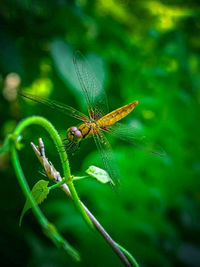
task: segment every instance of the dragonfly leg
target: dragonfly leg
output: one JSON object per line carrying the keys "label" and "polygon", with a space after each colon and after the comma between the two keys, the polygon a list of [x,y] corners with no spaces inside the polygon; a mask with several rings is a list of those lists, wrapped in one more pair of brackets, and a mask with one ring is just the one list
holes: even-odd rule
{"label": "dragonfly leg", "polygon": [[74,155],[80,148],[80,143],[82,142],[79,142],[75,149],[72,153],[73,157]]}
{"label": "dragonfly leg", "polygon": [[67,152],[68,151],[72,150],[73,147],[76,146],[76,143],[71,142],[67,144],[66,147]]}
{"label": "dragonfly leg", "polygon": [[[67,143],[63,143],[62,146],[57,147],[58,152],[66,152],[71,149],[71,146],[72,148],[74,143],[73,142],[69,142]],[[64,150],[63,150],[59,148],[64,148]],[[61,140],[63,141],[66,139]]]}
{"label": "dragonfly leg", "polygon": [[[66,145],[63,145],[58,147],[57,145],[57,149],[58,153],[62,152],[66,152]],[[64,150],[61,149],[64,148]]]}
{"label": "dragonfly leg", "polygon": [[64,142],[62,147],[64,147],[64,148],[67,153],[72,153],[70,154],[74,155],[76,151],[80,149],[80,144],[81,142],[78,143],[74,142],[68,142],[66,145]]}
{"label": "dragonfly leg", "polygon": [[78,151],[80,148],[81,142],[79,142],[78,147]]}

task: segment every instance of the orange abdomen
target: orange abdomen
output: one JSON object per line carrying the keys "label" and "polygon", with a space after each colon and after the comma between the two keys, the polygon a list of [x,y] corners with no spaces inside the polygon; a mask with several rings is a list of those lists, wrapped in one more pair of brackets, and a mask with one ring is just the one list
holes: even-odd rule
{"label": "orange abdomen", "polygon": [[109,113],[98,120],[97,123],[99,126],[100,127],[108,127],[112,125],[126,116],[133,110],[138,103],[138,101],[133,101],[133,102],[117,109]]}

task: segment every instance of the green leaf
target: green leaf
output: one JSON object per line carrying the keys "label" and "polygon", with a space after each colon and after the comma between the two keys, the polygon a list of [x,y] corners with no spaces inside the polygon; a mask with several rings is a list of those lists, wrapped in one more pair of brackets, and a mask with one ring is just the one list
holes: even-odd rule
{"label": "green leaf", "polygon": [[115,185],[113,181],[110,177],[108,173],[104,170],[98,167],[94,166],[90,166],[86,171],[87,174],[96,179],[100,182],[103,183],[112,183],[112,185]]}
{"label": "green leaf", "polygon": [[[49,192],[48,184],[49,182],[44,180],[40,180],[34,185],[31,192],[31,196],[32,196],[36,203],[37,204],[39,204],[43,202],[43,201],[47,196]],[[32,207],[31,201],[27,198],[26,202],[21,214],[20,219],[19,225],[21,226],[21,223],[25,213]]]}
{"label": "green leaf", "polygon": [[18,136],[12,136],[15,142],[15,145],[17,150],[21,150],[24,146],[21,142],[22,138],[22,136],[20,135]]}
{"label": "green leaf", "polygon": [[7,135],[1,148],[0,149],[0,154],[2,154],[9,151],[9,144],[11,139],[15,142],[15,146],[17,150],[19,150],[24,146],[20,143],[21,139],[21,136],[16,137],[14,134],[10,134],[8,135]]}
{"label": "green leaf", "polygon": [[11,135],[7,135],[7,136],[1,148],[0,149],[0,154],[4,153],[9,151],[9,140],[11,137]]}

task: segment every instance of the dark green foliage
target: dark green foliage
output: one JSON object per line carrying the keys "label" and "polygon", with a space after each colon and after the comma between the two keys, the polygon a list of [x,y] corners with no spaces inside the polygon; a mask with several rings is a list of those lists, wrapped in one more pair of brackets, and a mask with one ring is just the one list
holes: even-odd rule
{"label": "dark green foliage", "polygon": [[[200,249],[199,245],[200,227],[199,177],[200,173],[200,128],[199,123],[200,105],[200,22],[198,1],[110,1],[60,1],[2,0],[0,6],[0,84],[2,88],[0,111],[1,115],[1,145],[6,136],[22,118],[32,115],[41,115],[49,119],[64,137],[69,126],[76,125],[77,121],[55,112],[39,104],[29,102],[16,96],[16,88],[20,87],[27,92],[57,100],[84,111],[83,97],[79,92],[71,58],[74,51],[79,50],[87,56],[95,72],[104,85],[111,111],[134,100],[140,101],[133,113],[124,121],[137,123],[150,142],[160,145],[165,149],[167,155],[163,157],[154,156],[114,138],[109,138],[121,170],[121,185],[116,194],[110,187],[91,179],[85,179],[75,182],[81,198],[115,240],[129,250],[137,260],[141,266],[200,266]],[[16,180],[8,155],[5,153],[0,155],[1,185],[0,193],[1,213],[1,257],[7,265],[18,266],[76,266],[72,259],[52,245],[42,234],[31,213],[27,214],[20,229],[18,225],[21,209],[25,201]],[[120,261],[100,236],[92,233],[88,228],[70,201],[59,190],[55,190],[42,205],[42,209],[48,218],[81,254],[82,261],[81,266],[122,266]],[[33,127],[24,133],[23,141],[24,147],[20,151],[20,157],[30,188],[42,178],[40,166],[28,143],[42,137],[45,143],[47,156],[57,169],[61,171],[56,149],[42,130]],[[75,155],[70,157],[72,175],[83,176],[86,169],[91,165],[102,167],[97,150],[90,140],[81,145],[81,149]],[[22,81],[19,86],[18,76],[9,73],[17,73]]]}

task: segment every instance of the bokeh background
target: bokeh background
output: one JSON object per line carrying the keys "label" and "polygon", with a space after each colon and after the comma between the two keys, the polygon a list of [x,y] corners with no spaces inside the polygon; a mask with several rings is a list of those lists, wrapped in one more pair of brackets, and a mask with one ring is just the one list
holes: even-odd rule
{"label": "bokeh background", "polygon": [[[76,183],[80,197],[114,239],[132,253],[141,266],[200,266],[200,248],[199,244],[200,228],[200,194],[199,190],[200,160],[200,128],[199,124],[200,82],[200,9],[199,2],[194,0],[186,1],[175,0],[163,1],[98,0],[94,1],[80,0],[74,1],[60,0],[42,1],[20,0],[1,0],[0,5],[0,76],[1,93],[0,98],[1,130],[0,143],[11,132],[22,119],[32,115],[42,115],[51,121],[63,137],[67,128],[78,122],[38,104],[20,98],[17,94],[17,90],[22,89],[28,92],[63,102],[84,111],[83,99],[76,87],[72,59],[74,51],[79,50],[86,56],[105,89],[111,110],[138,99],[140,103],[132,114],[127,117],[126,123],[136,123],[141,133],[146,135],[151,143],[160,144],[166,151],[166,157],[156,157],[114,138],[109,138],[118,162],[121,173],[121,185],[117,192],[106,185],[99,184],[96,180],[86,179]],[[21,229],[18,225],[19,218],[25,199],[17,182],[13,168],[9,160],[9,154],[5,153],[0,158],[1,183],[0,194],[1,219],[0,252],[4,266],[124,266],[99,234],[93,233],[87,226],[68,198],[59,189],[51,193],[41,207],[46,216],[81,254],[82,262],[77,264],[64,252],[58,249],[45,237],[31,212],[26,213]],[[30,187],[40,179],[45,179],[40,166],[30,146],[30,141],[36,142],[42,136],[45,143],[47,156],[61,172],[57,151],[44,130],[34,126],[25,132],[23,138],[24,147],[20,152],[20,159]],[[88,166],[95,162],[101,166],[97,150],[92,142],[85,142],[77,154],[69,157],[72,174],[83,175]]]}

